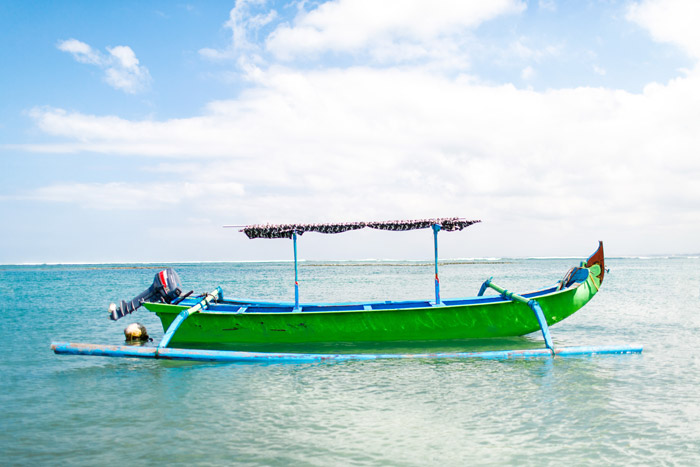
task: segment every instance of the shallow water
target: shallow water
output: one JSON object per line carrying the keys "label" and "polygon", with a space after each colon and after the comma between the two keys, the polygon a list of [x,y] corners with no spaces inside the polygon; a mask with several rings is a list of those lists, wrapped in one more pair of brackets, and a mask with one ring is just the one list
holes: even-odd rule
{"label": "shallow water", "polygon": [[[5,464],[137,464],[352,465],[487,465],[700,464],[700,258],[622,259],[612,258],[601,292],[581,311],[551,329],[556,346],[643,343],[644,354],[511,361],[447,360],[430,359],[308,364],[211,364],[53,355],[49,347],[51,341],[121,344],[125,325],[138,319],[157,341],[163,334],[157,319],[144,310],[116,323],[107,320],[108,302],[129,298],[149,286],[159,265],[0,266],[0,340],[4,354],[0,364],[0,456]],[[431,264],[395,263],[302,263],[300,270],[301,301],[431,298],[433,291]],[[174,264],[186,287],[205,292],[221,285],[226,295],[285,301],[292,297],[293,269],[290,263]],[[486,264],[446,264],[441,267],[442,297],[472,296],[487,277],[512,290],[529,291],[555,282],[576,260],[507,260]],[[450,342],[435,347],[441,350],[529,347],[542,345],[539,334],[490,342]],[[425,350],[425,346],[400,345],[393,350]]]}

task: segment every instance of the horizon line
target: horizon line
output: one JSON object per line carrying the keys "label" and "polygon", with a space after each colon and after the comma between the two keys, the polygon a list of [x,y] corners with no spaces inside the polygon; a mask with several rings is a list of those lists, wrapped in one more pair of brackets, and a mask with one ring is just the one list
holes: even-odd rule
{"label": "horizon line", "polygon": [[[241,263],[245,264],[256,263],[293,263],[294,259],[260,259],[258,260],[222,260],[200,261],[175,260],[153,261],[96,261],[36,262],[6,263],[0,262],[0,266],[59,266],[116,265],[125,264],[146,265],[169,264],[232,264]],[[567,255],[563,256],[513,256],[491,257],[471,257],[441,258],[437,262],[458,261],[479,261],[520,260],[551,260],[582,259],[581,255]],[[374,262],[390,262],[423,263],[434,264],[434,260],[426,259],[363,258],[365,259],[299,259],[298,263],[328,263],[332,262],[341,263]],[[640,255],[627,255],[607,256],[606,259],[668,259],[675,258],[700,259],[700,253],[687,254],[662,254]]]}

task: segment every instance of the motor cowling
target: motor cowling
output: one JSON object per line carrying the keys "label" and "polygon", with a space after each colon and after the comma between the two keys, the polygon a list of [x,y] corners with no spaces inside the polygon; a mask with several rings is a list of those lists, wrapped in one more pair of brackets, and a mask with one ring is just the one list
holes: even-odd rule
{"label": "motor cowling", "polygon": [[132,313],[141,306],[144,302],[165,303],[171,303],[181,295],[182,291],[180,280],[178,275],[175,270],[171,268],[167,268],[157,273],[151,286],[143,292],[129,301],[122,300],[119,307],[113,303],[109,306],[110,315],[110,319],[117,320],[128,314]]}

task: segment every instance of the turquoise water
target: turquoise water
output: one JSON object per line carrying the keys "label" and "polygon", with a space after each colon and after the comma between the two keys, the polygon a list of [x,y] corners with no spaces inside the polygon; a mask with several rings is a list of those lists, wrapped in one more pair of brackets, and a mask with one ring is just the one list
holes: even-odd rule
{"label": "turquoise water", "polygon": [[[50,341],[122,344],[124,327],[135,320],[145,324],[156,341],[163,335],[158,320],[144,310],[115,323],[107,320],[108,303],[135,295],[149,285],[161,265],[0,266],[0,410],[0,457],[2,464],[66,464],[76,465],[135,464],[348,465],[555,465],[700,464],[700,258],[612,259],[601,291],[584,309],[551,329],[556,346],[641,343],[645,353],[634,355],[507,361],[406,360],[309,364],[206,364],[53,355]],[[418,263],[302,263],[300,270],[301,301],[429,298],[433,295],[432,266]],[[186,287],[205,292],[221,284],[226,295],[275,300],[293,298],[293,269],[290,263],[174,264]],[[472,296],[487,277],[512,290],[527,291],[554,283],[576,260],[507,260],[484,264],[446,263],[440,268],[443,297]],[[542,345],[539,335],[493,342],[451,342],[434,347],[440,350],[529,347]]]}

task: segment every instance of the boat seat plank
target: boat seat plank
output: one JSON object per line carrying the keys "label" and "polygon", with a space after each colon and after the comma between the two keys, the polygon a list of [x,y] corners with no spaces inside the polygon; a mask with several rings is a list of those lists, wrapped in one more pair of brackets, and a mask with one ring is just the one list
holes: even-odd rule
{"label": "boat seat plank", "polygon": [[356,311],[365,310],[365,305],[312,305],[308,306],[306,305],[302,305],[302,312],[314,312],[337,311]]}
{"label": "boat seat plank", "polygon": [[371,306],[372,310],[377,310],[396,309],[403,308],[421,308],[428,307],[432,306],[432,303],[427,301],[418,301],[416,302],[393,302],[373,304]]}

